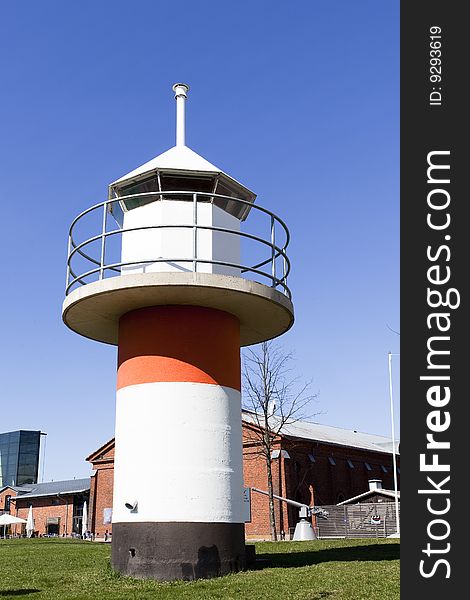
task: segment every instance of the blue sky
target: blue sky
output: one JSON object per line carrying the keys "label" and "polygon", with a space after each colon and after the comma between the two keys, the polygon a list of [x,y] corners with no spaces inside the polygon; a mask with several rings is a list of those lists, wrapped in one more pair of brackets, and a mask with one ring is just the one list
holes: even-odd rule
{"label": "blue sky", "polygon": [[[295,370],[319,395],[313,410],[322,423],[385,435],[390,435],[387,352],[399,353],[399,337],[388,328],[399,329],[399,3],[374,1],[224,2],[83,1],[79,2],[31,1],[3,4],[0,22],[0,55],[2,78],[0,137],[3,290],[0,299],[2,405],[0,430],[40,429],[48,433],[44,480],[86,476],[90,470],[83,458],[114,435],[116,348],[89,341],[67,330],[61,320],[68,226],[77,213],[106,198],[107,184],[174,145],[174,101],[170,86],[178,80],[191,85],[187,113],[187,144],[256,192],[260,203],[281,216],[291,231],[292,290],[296,314],[295,327],[279,340],[284,348],[296,354]],[[394,392],[398,401],[399,357],[394,357]]]}

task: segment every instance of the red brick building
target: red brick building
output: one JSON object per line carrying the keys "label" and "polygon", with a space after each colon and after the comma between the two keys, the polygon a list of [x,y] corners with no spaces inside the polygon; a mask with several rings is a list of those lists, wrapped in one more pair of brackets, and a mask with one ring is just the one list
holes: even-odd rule
{"label": "red brick building", "polygon": [[[297,422],[283,428],[283,433],[278,439],[272,454],[273,485],[275,494],[310,505],[322,506],[336,504],[368,490],[370,479],[380,479],[387,488],[394,489],[392,446],[391,440],[385,437],[306,422]],[[252,414],[244,411],[244,486],[267,490],[266,460],[260,455],[258,429]],[[246,536],[253,539],[267,537],[270,529],[267,497],[257,493],[251,492],[252,521],[246,524]],[[278,532],[292,533],[298,520],[299,511],[296,507],[275,501],[275,518]]]}
{"label": "red brick building", "polygon": [[113,500],[114,466],[114,439],[112,439],[98,449],[85,459],[92,464],[93,469],[90,481],[90,530],[94,532],[97,537],[103,537],[107,530],[110,535],[112,532],[112,524],[111,524]]}
{"label": "red brick building", "polygon": [[[327,505],[336,504],[368,490],[369,479],[381,479],[385,488],[394,489],[391,440],[385,437],[305,422],[298,422],[284,428],[284,432],[275,443],[272,458],[274,493],[310,505]],[[93,468],[90,490],[90,529],[101,537],[106,530],[112,532],[111,519],[114,454],[114,440],[110,440],[87,458]],[[259,453],[258,431],[252,415],[244,410],[243,419],[244,487],[267,489],[266,461]],[[251,522],[246,524],[246,535],[248,539],[269,538],[270,532],[268,506],[268,497],[251,492]],[[285,531],[286,536],[293,531],[298,520],[298,508],[275,501],[277,531]]]}
{"label": "red brick building", "polygon": [[[5,512],[26,520],[28,516],[29,506],[33,506],[34,530],[35,536],[53,535],[62,536],[81,535],[82,520],[84,501],[89,502],[90,479],[86,478],[19,486],[7,486],[0,489],[0,513]],[[16,526],[10,526],[10,534],[24,534],[25,525]]]}

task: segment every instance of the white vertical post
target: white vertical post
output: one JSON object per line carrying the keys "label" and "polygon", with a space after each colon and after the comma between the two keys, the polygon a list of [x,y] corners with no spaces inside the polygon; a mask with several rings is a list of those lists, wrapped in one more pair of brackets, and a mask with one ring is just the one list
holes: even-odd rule
{"label": "white vertical post", "polygon": [[[283,261],[283,276],[282,280],[285,287],[287,284],[286,277],[287,265],[286,263],[285,246],[282,251]],[[284,294],[288,294],[284,286],[284,289],[282,290]]]}
{"label": "white vertical post", "polygon": [[274,218],[275,217],[271,216],[271,238],[272,254],[271,258],[272,264],[271,263],[272,279],[272,287],[276,288],[276,265],[275,242],[275,223]]}
{"label": "white vertical post", "polygon": [[185,146],[185,102],[187,98],[186,94],[189,90],[189,86],[183,83],[175,83],[172,88],[175,93],[176,105],[176,146]]}
{"label": "white vertical post", "polygon": [[99,280],[103,279],[104,274],[105,252],[106,230],[107,209],[107,205],[106,201],[103,205],[102,227],[101,242],[100,265]]}
{"label": "white vertical post", "polygon": [[392,353],[388,352],[389,381],[390,406],[391,414],[391,424],[392,446],[393,465],[394,475],[394,487],[395,501],[396,523],[396,532],[399,537],[400,535],[399,503],[398,500],[397,473],[397,466],[395,444],[394,414],[393,399],[392,372]]}
{"label": "white vertical post", "polygon": [[67,257],[67,262],[66,283],[66,295],[68,292],[68,288],[70,277],[70,262],[71,242],[71,235],[70,233],[68,238]]}
{"label": "white vertical post", "polygon": [[193,195],[193,271],[197,273],[197,195],[195,192]]}
{"label": "white vertical post", "polygon": [[[47,437],[44,437],[43,449],[42,464],[42,469],[41,482],[44,482],[45,472],[45,467],[46,447]],[[40,436],[47,436],[47,433],[43,432],[40,432]],[[39,468],[38,470],[38,481],[39,479]]]}

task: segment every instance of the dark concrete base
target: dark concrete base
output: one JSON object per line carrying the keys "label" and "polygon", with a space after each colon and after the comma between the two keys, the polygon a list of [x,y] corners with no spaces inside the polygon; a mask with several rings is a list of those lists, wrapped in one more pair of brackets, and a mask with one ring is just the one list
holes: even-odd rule
{"label": "dark concrete base", "polygon": [[256,565],[256,550],[255,545],[251,544],[245,546],[246,563],[246,567],[250,569],[255,567]]}
{"label": "dark concrete base", "polygon": [[112,539],[112,565],[114,569],[123,574],[139,578],[151,578],[159,580],[191,580],[201,578],[212,578],[245,569],[245,554],[244,523],[181,523],[173,522],[152,523],[114,523]]}

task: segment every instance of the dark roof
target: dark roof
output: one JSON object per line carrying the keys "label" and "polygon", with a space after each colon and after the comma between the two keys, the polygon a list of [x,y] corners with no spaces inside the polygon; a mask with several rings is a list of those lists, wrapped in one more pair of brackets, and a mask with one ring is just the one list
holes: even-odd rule
{"label": "dark roof", "polygon": [[68,494],[79,493],[87,491],[90,489],[90,478],[86,478],[82,479],[77,479],[61,481],[55,481],[44,483],[40,483],[32,485],[17,487],[18,494],[17,498],[22,499],[43,496],[48,496],[60,494]]}
{"label": "dark roof", "polygon": [[18,493],[25,491],[23,492],[30,491],[34,486],[34,484],[26,484],[21,486],[11,485],[6,485],[0,488],[0,493],[4,491],[6,489],[10,489]]}

